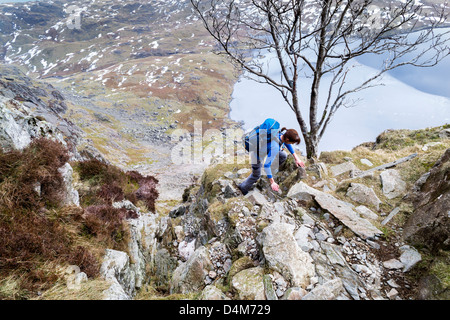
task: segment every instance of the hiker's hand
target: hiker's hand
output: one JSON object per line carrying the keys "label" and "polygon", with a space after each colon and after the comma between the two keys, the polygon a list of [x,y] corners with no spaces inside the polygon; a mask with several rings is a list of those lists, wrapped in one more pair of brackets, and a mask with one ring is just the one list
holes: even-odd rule
{"label": "hiker's hand", "polygon": [[296,163],[297,167],[300,167],[305,168],[305,164],[300,160],[297,160]]}
{"label": "hiker's hand", "polygon": [[292,155],[294,156],[295,162],[298,168],[299,167],[305,168],[305,165],[296,154]]}
{"label": "hiker's hand", "polygon": [[277,183],[273,182],[271,185],[272,190],[276,192],[280,191],[279,190],[279,185]]}

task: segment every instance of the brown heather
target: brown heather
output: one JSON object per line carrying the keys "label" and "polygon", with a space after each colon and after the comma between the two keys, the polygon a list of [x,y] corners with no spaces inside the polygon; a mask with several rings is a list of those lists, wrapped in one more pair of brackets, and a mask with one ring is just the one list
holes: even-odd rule
{"label": "brown heather", "polygon": [[[128,199],[135,204],[139,201],[143,201],[149,209],[154,210],[155,202],[158,196],[156,189],[157,180],[152,177],[144,177],[137,172],[125,173],[118,168],[95,160],[91,160],[72,164],[85,188],[80,191],[81,207],[65,207],[61,205],[63,198],[63,178],[58,171],[69,159],[67,149],[60,143],[45,139],[37,139],[22,151],[0,151],[0,279],[7,279],[0,281],[0,299],[26,299],[34,297],[38,291],[44,291],[52,287],[61,280],[62,275],[56,269],[72,264],[76,265],[91,278],[98,276],[100,266],[99,262],[105,248],[112,248],[124,250],[127,246],[128,232],[124,219],[138,218],[134,211],[112,208],[112,202]],[[5,293],[4,284],[14,284],[14,293]]]}

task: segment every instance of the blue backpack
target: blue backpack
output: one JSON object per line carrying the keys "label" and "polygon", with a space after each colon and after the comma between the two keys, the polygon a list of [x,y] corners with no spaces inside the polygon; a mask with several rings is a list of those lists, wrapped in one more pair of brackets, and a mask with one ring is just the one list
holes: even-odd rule
{"label": "blue backpack", "polygon": [[252,150],[257,150],[257,154],[259,155],[260,143],[260,139],[266,139],[267,145],[267,153],[268,151],[273,137],[274,138],[278,138],[278,133],[280,130],[280,124],[275,120],[270,118],[265,120],[262,124],[256,127],[251,131],[245,135],[244,140],[245,149],[249,152],[252,145]]}

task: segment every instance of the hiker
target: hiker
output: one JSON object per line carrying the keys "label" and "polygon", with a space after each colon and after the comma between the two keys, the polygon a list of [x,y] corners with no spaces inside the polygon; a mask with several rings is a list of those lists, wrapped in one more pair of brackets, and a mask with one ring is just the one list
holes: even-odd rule
{"label": "hiker", "polygon": [[247,179],[238,186],[242,193],[246,195],[252,187],[259,179],[261,176],[262,161],[264,161],[264,169],[270,183],[272,190],[278,192],[280,187],[273,178],[271,166],[274,161],[278,157],[280,167],[286,161],[288,154],[283,151],[285,146],[293,156],[295,160],[296,166],[304,168],[305,164],[300,160],[293,149],[292,144],[299,144],[301,140],[297,130],[283,128],[279,129],[280,125],[276,120],[268,118],[264,123],[254,129],[244,137],[244,142],[246,150],[250,152],[252,168],[252,173]]}

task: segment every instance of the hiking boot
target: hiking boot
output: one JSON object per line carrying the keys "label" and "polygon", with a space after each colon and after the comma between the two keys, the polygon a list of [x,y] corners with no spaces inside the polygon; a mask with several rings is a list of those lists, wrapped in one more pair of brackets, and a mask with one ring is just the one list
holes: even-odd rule
{"label": "hiking boot", "polygon": [[236,186],[238,187],[238,188],[244,196],[249,193],[247,192],[249,191],[245,191],[241,189],[241,185],[240,184]]}

